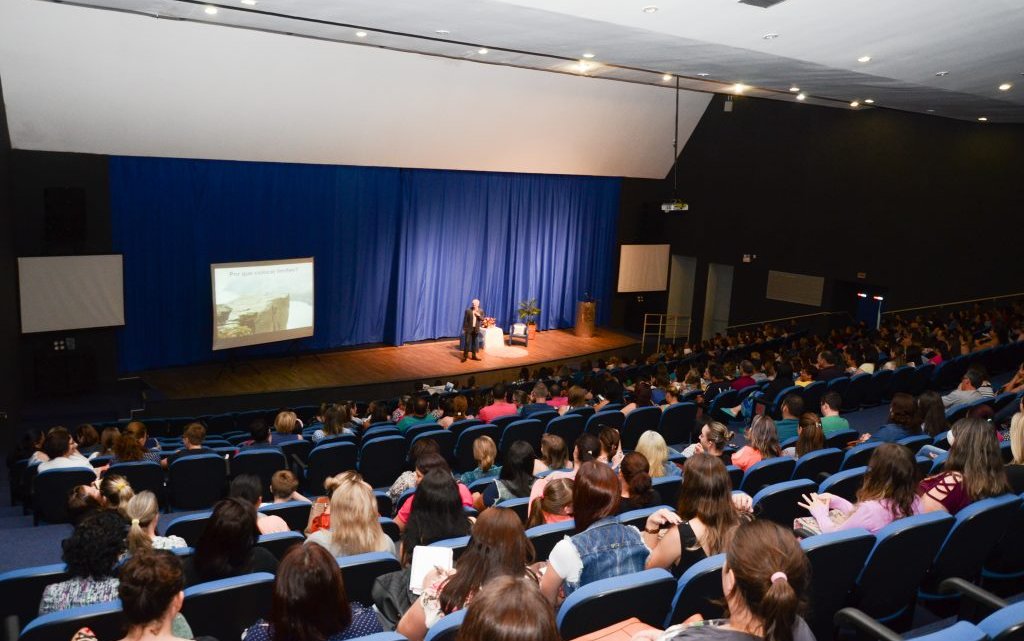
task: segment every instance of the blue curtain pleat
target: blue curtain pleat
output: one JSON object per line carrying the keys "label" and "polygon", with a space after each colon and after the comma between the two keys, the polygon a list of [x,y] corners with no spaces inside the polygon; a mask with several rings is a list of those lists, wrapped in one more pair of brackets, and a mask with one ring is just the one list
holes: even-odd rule
{"label": "blue curtain pleat", "polygon": [[[607,322],[620,180],[606,178],[127,157],[110,158],[111,207],[114,247],[124,255],[126,324],[119,332],[119,367],[126,372],[202,362],[225,357],[211,351],[212,314],[210,263],[315,257],[315,334],[298,342],[303,351],[372,343],[398,343],[459,335],[462,311],[473,297],[480,298],[486,312],[504,326],[515,320],[518,301],[535,297],[542,312],[537,324],[543,329],[572,326],[576,302],[585,291],[603,300],[598,321]],[[290,348],[286,343],[236,349],[247,356],[278,354]]]}

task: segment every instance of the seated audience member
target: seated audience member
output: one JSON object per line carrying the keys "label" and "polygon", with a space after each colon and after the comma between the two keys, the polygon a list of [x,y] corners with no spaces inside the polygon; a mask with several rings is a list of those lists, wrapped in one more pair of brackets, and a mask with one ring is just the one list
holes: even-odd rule
{"label": "seated audience member", "polygon": [[43,445],[43,451],[49,459],[40,463],[37,468],[39,473],[59,469],[83,469],[97,474],[87,458],[78,452],[76,442],[65,428],[56,428],[49,431],[45,438]]}
{"label": "seated audience member", "polygon": [[872,434],[864,434],[860,440],[870,442],[896,442],[909,436],[920,434],[921,429],[914,398],[909,394],[900,392],[893,395],[887,424],[880,428]]}
{"label": "seated audience member", "polygon": [[288,525],[280,516],[259,512],[258,510],[262,503],[262,494],[260,478],[253,474],[241,474],[232,480],[229,487],[229,497],[237,498],[252,505],[256,511],[257,527],[260,534],[280,533],[289,531]]}
{"label": "seated audience member", "polygon": [[528,567],[534,560],[533,545],[526,536],[521,522],[514,511],[498,507],[484,511],[473,526],[468,546],[451,570],[434,570],[425,578],[421,595],[404,615],[395,630],[411,641],[422,641],[428,630],[445,616],[463,608],[490,582],[500,577],[527,578],[536,583],[538,579]]}
{"label": "seated audience member", "polygon": [[113,453],[111,464],[138,461],[150,461],[160,463],[160,454],[146,449],[146,444],[149,438],[147,429],[143,423],[138,421],[133,421],[127,425],[114,444]]}
{"label": "seated audience member", "polygon": [[818,371],[816,380],[823,381],[830,381],[834,379],[846,376],[845,370],[838,366],[838,359],[834,352],[826,350],[818,353],[816,365]]}
{"label": "seated audience member", "polygon": [[271,553],[264,548],[257,546],[258,532],[255,507],[252,503],[238,498],[228,498],[220,501],[214,505],[211,517],[195,546],[195,553],[185,560],[184,568],[187,586],[199,583],[257,572],[267,572],[274,573],[277,567],[277,561]]}
{"label": "seated audience member", "polygon": [[794,457],[798,459],[808,453],[819,450],[824,448],[824,436],[821,424],[817,415],[813,413],[803,413],[800,418],[797,430],[797,441],[795,445],[785,448],[782,452],[782,456]]}
{"label": "seated audience member", "polygon": [[[895,443],[883,443],[872,452],[862,486],[857,493],[857,504],[852,504],[841,497],[826,493],[805,495],[801,506],[809,510],[817,525],[815,534],[855,528],[864,528],[873,534],[895,520],[923,512],[922,503],[915,493],[917,488],[915,458],[909,449]],[[830,510],[839,512],[835,517]]]}
{"label": "seated audience member", "polygon": [[[121,601],[122,616],[127,635],[120,641],[170,641],[193,638],[192,632],[180,611],[184,598],[183,592],[184,586],[182,563],[176,556],[166,551],[154,550],[141,550],[125,562],[119,571],[120,580],[117,589],[117,595]],[[212,640],[205,636],[196,641]]]}
{"label": "seated audience member", "polygon": [[739,364],[740,376],[733,381],[730,386],[734,391],[740,391],[757,383],[753,376],[755,372],[754,364],[749,360],[744,360]]}
{"label": "seated audience member", "polygon": [[397,429],[404,435],[412,426],[424,423],[431,423],[435,422],[435,417],[430,413],[429,402],[426,397],[419,396],[414,399],[412,403],[412,414],[406,414],[397,424]]}
{"label": "seated audience member", "polygon": [[302,440],[302,434],[297,432],[302,429],[301,423],[293,411],[286,410],[278,413],[274,422],[274,431],[271,435],[271,444],[276,445],[296,440]]}
{"label": "seated audience member", "polygon": [[127,504],[134,495],[133,489],[127,480],[122,476],[115,474],[107,474],[101,480],[99,484],[99,491],[106,507],[119,511],[126,519],[125,509]]}
{"label": "seated audience member", "polygon": [[250,439],[242,443],[242,450],[280,449],[271,444],[271,432],[270,427],[262,418],[257,418],[252,421],[249,426]]}
{"label": "seated audience member", "polygon": [[542,437],[540,447],[541,449],[540,458],[534,460],[533,474],[537,475],[549,470],[563,470],[568,469],[568,453],[565,441],[562,437],[555,434],[545,433]]}
{"label": "seated audience member", "polygon": [[804,388],[815,382],[817,371],[813,365],[808,364],[799,369],[799,373],[793,384],[795,385]]}
{"label": "seated audience member", "polygon": [[88,458],[91,458],[98,453],[101,447],[99,434],[93,426],[89,424],[82,424],[77,427],[75,432],[74,439],[77,444],[77,449],[80,454]]}
{"label": "seated audience member", "polygon": [[188,547],[186,541],[178,536],[160,536],[156,534],[159,518],[159,505],[156,497],[151,491],[143,491],[130,499],[125,507],[125,516],[129,522],[127,537],[127,546],[129,554],[135,555],[142,550],[152,549],[165,550]]}
{"label": "seated audience member", "polygon": [[270,488],[273,496],[273,504],[276,504],[295,501],[310,503],[310,499],[298,492],[299,482],[294,473],[289,470],[279,470],[272,475]]}
{"label": "seated audience member", "polygon": [[821,422],[824,435],[827,438],[837,433],[851,429],[848,420],[840,415],[840,411],[842,404],[842,396],[837,392],[833,391],[829,391],[822,395],[820,406],[821,412]]}
{"label": "seated audience member", "polygon": [[[417,495],[423,478],[431,471],[436,469],[452,477],[451,470],[444,458],[438,454],[425,454],[417,459],[416,468],[416,492],[406,500],[396,513],[395,520],[400,529],[405,527],[417,501]],[[473,507],[474,503],[473,495],[464,484],[456,482],[452,479],[464,507]]]}
{"label": "seated audience member", "polygon": [[347,404],[332,404],[324,411],[322,427],[313,432],[311,439],[315,445],[342,436],[351,435],[355,433],[351,420],[351,410]]}
{"label": "seated audience member", "polygon": [[557,478],[546,484],[541,496],[532,500],[529,509],[529,519],[527,523],[527,528],[544,524],[568,521],[572,519],[572,497],[574,480],[566,478]]}
{"label": "seated audience member", "polygon": [[606,463],[616,470],[624,454],[620,448],[620,435],[619,430],[613,427],[604,427],[598,434],[601,450],[598,460]]}
{"label": "seated audience member", "polygon": [[696,444],[687,448],[688,452],[684,451],[684,456],[690,457],[697,453],[705,453],[720,458],[725,465],[732,465],[732,453],[727,452],[730,440],[734,437],[734,433],[723,424],[716,421],[710,421],[702,426]]}
{"label": "seated audience member", "polygon": [[493,484],[488,485],[482,493],[477,493],[474,497],[474,505],[479,511],[505,500],[529,496],[534,480],[533,472],[534,468],[535,454],[531,445],[525,441],[514,441],[507,451],[505,459],[498,477]]}
{"label": "seated audience member", "polygon": [[394,543],[383,531],[379,522],[376,499],[370,486],[355,472],[350,472],[340,478],[339,484],[333,491],[330,498],[331,513],[345,516],[331,520],[329,529],[320,530],[309,535],[306,543],[313,543],[321,545],[335,557],[374,552],[396,553]]}
{"label": "seated audience member", "polygon": [[418,545],[428,545],[436,541],[470,534],[471,522],[465,511],[465,500],[446,466],[433,465],[423,475],[417,487],[416,494],[406,502],[410,503],[415,498],[417,507],[409,512],[403,531],[399,559],[406,565],[410,564],[413,548]]}
{"label": "seated audience member", "polygon": [[1013,457],[1011,462],[1006,465],[1006,473],[1009,484],[1013,493],[1018,494],[1024,492],[1024,398],[1018,405],[1018,410],[1011,419],[1009,434],[1009,440]]}
{"label": "seated audience member", "polygon": [[747,444],[730,457],[732,464],[745,471],[755,464],[765,459],[781,456],[781,451],[774,421],[769,416],[755,416],[747,432]]}
{"label": "seated audience member", "polygon": [[113,456],[114,452],[113,449],[120,435],[120,430],[115,427],[107,427],[102,430],[100,437],[100,449],[98,453],[99,456]]}
{"label": "seated audience member", "polygon": [[[114,601],[119,597],[119,581],[115,571],[126,549],[124,521],[118,513],[108,510],[102,510],[85,518],[64,543],[62,559],[67,565],[67,569],[72,578],[45,587],[38,614],[43,615],[76,607]],[[172,628],[175,637],[192,638],[192,633],[183,617],[175,616]]]}
{"label": "seated audience member", "polygon": [[374,400],[369,403],[367,409],[367,428],[380,424],[390,423],[390,418],[387,403],[381,400]]}
{"label": "seated audience member", "polygon": [[804,403],[802,398],[796,394],[790,394],[785,397],[780,405],[782,419],[775,422],[776,430],[780,442],[796,437],[799,423],[799,418],[804,412]]}
{"label": "seated audience member", "polygon": [[282,559],[275,579],[269,620],[259,620],[243,634],[244,641],[343,641],[382,632],[383,628],[373,610],[355,602],[349,601],[337,561],[323,547],[315,546],[293,546]]}
{"label": "seated audience member", "polygon": [[980,372],[976,370],[969,369],[964,375],[958,388],[942,397],[944,407],[948,409],[960,405],[969,403],[985,397],[979,389],[983,385],[984,380]]}
{"label": "seated audience member", "polygon": [[621,495],[619,509],[619,513],[661,504],[660,494],[653,488],[649,471],[649,464],[645,456],[637,452],[631,452],[624,456],[619,467],[619,477],[621,485]]}
{"label": "seated audience member", "polygon": [[574,385],[569,388],[567,395],[567,401],[565,405],[559,407],[558,411],[560,415],[564,415],[588,406],[587,401],[588,391],[579,385]]}
{"label": "seated audience member", "polygon": [[[406,491],[415,487],[417,482],[417,477],[415,469],[403,472],[393,483],[387,492],[393,503]],[[436,441],[432,439],[421,438],[412,444],[409,453],[409,458],[415,466],[416,462],[423,456],[430,454],[440,455],[440,449]],[[476,446],[474,442],[474,456],[476,453]]]}
{"label": "seated audience member", "polygon": [[475,438],[473,445],[473,455],[477,465],[474,469],[461,475],[460,481],[467,486],[481,478],[496,477],[500,474],[502,467],[494,464],[497,454],[497,447],[491,437],[485,435]]}
{"label": "seated audience member", "polygon": [[509,577],[498,578],[486,585],[468,606],[466,616],[458,635],[458,641],[561,641],[553,611],[531,579]]}
{"label": "seated audience member", "polygon": [[464,420],[472,417],[468,415],[468,408],[469,406],[467,396],[460,394],[454,397],[451,401],[451,409],[450,414],[444,416],[438,420],[438,424],[444,429],[450,429],[454,422]]}
{"label": "seated audience member", "polygon": [[621,488],[618,478],[608,466],[598,461],[590,461],[581,465],[575,477],[573,500],[576,534],[561,540],[553,547],[541,585],[542,593],[552,605],[558,603],[560,591],[568,596],[577,589],[594,581],[642,571],[649,552],[637,528],[620,524],[614,516],[618,511]]}
{"label": "seated audience member", "polygon": [[573,460],[572,469],[565,471],[556,471],[534,482],[530,495],[531,504],[538,498],[542,496],[546,484],[556,479],[561,478],[573,479],[580,465],[585,462],[599,459],[601,445],[599,439],[591,434],[585,432],[578,437],[573,450]]}
{"label": "seated audience member", "polygon": [[1005,493],[1010,491],[997,437],[991,426],[986,420],[967,418],[956,421],[949,434],[950,450],[941,471],[922,480],[917,487],[917,494],[921,497],[924,511],[929,512],[942,510],[954,515],[972,502]]}
{"label": "seated audience member", "polygon": [[507,387],[502,383],[498,383],[493,386],[491,393],[492,401],[487,405],[479,410],[478,417],[486,423],[491,423],[497,417],[502,416],[513,415],[517,413],[517,408],[514,404],[507,401]]}
{"label": "seated audience member", "polygon": [[396,407],[390,417],[390,422],[397,424],[405,415],[411,404],[412,400],[412,396],[408,395],[403,395],[398,398]]}
{"label": "seated audience member", "polygon": [[661,434],[653,430],[646,430],[639,438],[635,451],[645,456],[650,466],[650,477],[655,478],[666,476],[677,476],[681,475],[680,468],[668,460],[669,454],[669,448]]}
{"label": "seated audience member", "polygon": [[1021,363],[1011,379],[999,390],[1000,394],[1005,393],[1017,393],[1024,390],[1024,363]]}
{"label": "seated audience member", "polygon": [[43,444],[47,433],[37,428],[29,428],[22,436],[15,450],[9,454],[7,460],[9,469],[16,461],[28,459],[28,466],[37,465],[48,458],[42,450]]}
{"label": "seated audience member", "polygon": [[776,375],[762,391],[749,394],[741,405],[730,408],[721,408],[726,414],[736,417],[753,415],[757,403],[771,405],[782,391],[794,385],[793,370],[792,365],[787,361],[782,361],[776,367]]}
{"label": "seated audience member", "polygon": [[733,499],[730,480],[724,464],[719,457],[699,452],[685,462],[676,515],[667,510],[660,510],[648,518],[643,534],[644,542],[653,550],[646,561],[646,569],[659,567],[670,570],[677,579],[693,564],[707,557],[722,552],[739,523],[740,516]]}
{"label": "seated audience member", "polygon": [[203,445],[206,437],[206,429],[200,422],[194,422],[188,424],[185,428],[183,434],[183,447],[166,458],[161,462],[164,467],[168,467],[173,462],[183,457],[204,454],[215,454],[214,450],[208,448]]}
{"label": "seated audience member", "polygon": [[628,415],[635,409],[643,407],[652,407],[656,404],[653,401],[651,385],[644,381],[636,383],[633,394],[634,401],[626,405],[620,410],[624,415]]}
{"label": "seated audience member", "polygon": [[544,383],[538,382],[534,387],[529,398],[529,403],[520,407],[518,412],[521,418],[527,418],[531,415],[537,413],[551,411],[552,407],[546,403],[549,396],[549,391],[547,387]]}
{"label": "seated audience member", "polygon": [[938,392],[929,390],[922,393],[916,400],[917,416],[922,431],[933,438],[949,429],[949,424],[945,417],[945,407]]}
{"label": "seated audience member", "polygon": [[709,404],[716,396],[725,391],[731,389],[731,382],[727,380],[723,367],[720,363],[714,362],[710,362],[705,371],[705,375],[711,382],[704,388],[704,400]]}
{"label": "seated audience member", "polygon": [[77,526],[84,518],[93,513],[102,510],[106,508],[106,503],[99,491],[95,486],[91,485],[80,485],[75,487],[69,492],[67,506],[67,510],[70,522],[73,526]]}
{"label": "seated audience member", "polygon": [[563,395],[566,389],[557,383],[553,383],[549,388],[550,396],[546,403],[556,410],[557,410],[568,405],[568,399],[567,395]]}
{"label": "seated audience member", "polygon": [[355,470],[349,470],[327,478],[324,481],[325,496],[320,496],[312,503],[308,521],[304,533],[308,536],[321,530],[329,530],[331,522],[330,498],[334,491],[344,482],[354,479],[363,478]]}
{"label": "seated audience member", "polygon": [[809,561],[792,533],[767,520],[756,520],[739,526],[726,548],[726,559],[722,569],[722,583],[727,611],[732,615],[728,619],[688,621],[670,628],[663,633],[645,632],[635,636],[633,640],[732,641],[763,639],[767,641],[814,641],[815,637],[806,623],[798,614],[809,584]]}

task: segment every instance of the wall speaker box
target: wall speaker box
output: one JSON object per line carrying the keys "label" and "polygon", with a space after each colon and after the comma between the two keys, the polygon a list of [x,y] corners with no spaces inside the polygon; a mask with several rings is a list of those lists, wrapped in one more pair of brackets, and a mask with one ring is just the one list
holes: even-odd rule
{"label": "wall speaker box", "polygon": [[45,227],[45,244],[49,253],[74,253],[85,244],[87,228],[85,189],[76,187],[52,187],[44,189]]}

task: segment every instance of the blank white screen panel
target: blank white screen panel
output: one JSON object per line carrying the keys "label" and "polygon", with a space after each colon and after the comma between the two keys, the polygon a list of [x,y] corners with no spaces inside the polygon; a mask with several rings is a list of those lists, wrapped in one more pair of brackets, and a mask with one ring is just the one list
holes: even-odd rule
{"label": "blank white screen panel", "polygon": [[215,264],[211,265],[213,301],[213,350],[302,338],[312,336],[314,331],[314,282],[313,257],[295,259]]}
{"label": "blank white screen panel", "polygon": [[666,244],[657,245],[622,245],[620,249],[620,262],[617,292],[637,292],[660,291],[666,290],[668,286],[669,265],[670,259],[670,245]]}
{"label": "blank white screen panel", "polygon": [[88,256],[18,257],[18,263],[22,333],[30,333],[104,327],[124,325],[123,270],[121,255],[92,255]]}
{"label": "blank white screen panel", "polygon": [[824,277],[812,276],[776,271],[769,271],[766,297],[770,299],[820,307],[822,303],[824,284]]}

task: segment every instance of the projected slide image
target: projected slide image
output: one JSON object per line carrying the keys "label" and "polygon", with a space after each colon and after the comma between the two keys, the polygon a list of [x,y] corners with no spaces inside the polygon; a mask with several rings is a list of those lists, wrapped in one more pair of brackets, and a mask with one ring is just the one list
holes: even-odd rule
{"label": "projected slide image", "polygon": [[311,259],[212,265],[213,287],[214,325],[213,348],[216,349],[312,336],[314,316],[313,263]]}

